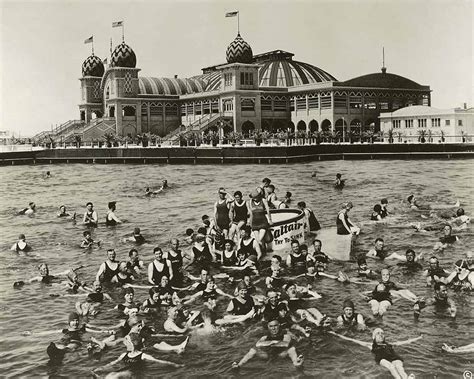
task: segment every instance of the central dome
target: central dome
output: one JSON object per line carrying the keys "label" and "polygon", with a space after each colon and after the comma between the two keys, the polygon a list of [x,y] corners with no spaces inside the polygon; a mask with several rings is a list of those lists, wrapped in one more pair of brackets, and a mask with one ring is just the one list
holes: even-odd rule
{"label": "central dome", "polygon": [[228,63],[252,63],[253,59],[253,54],[252,50],[250,46],[247,42],[243,40],[239,33],[235,39],[231,43],[228,47],[226,53],[226,58]]}
{"label": "central dome", "polygon": [[111,58],[111,67],[121,67],[136,68],[136,56],[133,50],[126,44],[123,42],[116,47],[112,53]]}
{"label": "central dome", "polygon": [[91,55],[83,62],[82,67],[82,73],[83,77],[90,76],[98,77],[102,77],[104,73],[104,66],[101,59],[95,55]]}

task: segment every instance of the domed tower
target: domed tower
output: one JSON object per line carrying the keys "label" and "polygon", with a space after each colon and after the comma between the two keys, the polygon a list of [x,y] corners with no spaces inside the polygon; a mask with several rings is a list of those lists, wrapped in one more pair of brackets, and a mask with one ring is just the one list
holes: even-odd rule
{"label": "domed tower", "polygon": [[227,49],[226,54],[227,63],[244,63],[249,64],[253,62],[253,53],[250,45],[240,36],[239,32],[237,36],[230,44]]}
{"label": "domed tower", "polygon": [[122,41],[111,53],[110,60],[110,65],[105,73],[101,85],[105,106],[105,113],[107,118],[115,118],[116,124],[116,133],[119,135],[135,135],[141,132],[141,119],[139,116],[139,103],[138,99],[139,89],[139,84],[138,73],[140,69],[136,68],[137,59],[135,53],[131,47]]}
{"label": "domed tower", "polygon": [[[259,65],[254,63],[252,48],[238,33],[236,37],[228,46],[226,52],[226,56],[227,64],[217,67],[221,74],[221,89],[225,95],[221,99],[223,117],[226,119],[233,118],[234,131],[247,133],[254,129],[260,129],[261,125],[261,115],[260,96],[257,91],[259,88],[258,73]],[[242,130],[246,128],[250,130]]]}
{"label": "domed tower", "polygon": [[80,78],[81,84],[81,104],[79,105],[80,113],[80,120],[88,123],[92,118],[99,117],[103,117],[102,92],[100,88],[102,78],[104,74],[104,66],[102,60],[97,56],[92,53],[82,64],[82,78]]}

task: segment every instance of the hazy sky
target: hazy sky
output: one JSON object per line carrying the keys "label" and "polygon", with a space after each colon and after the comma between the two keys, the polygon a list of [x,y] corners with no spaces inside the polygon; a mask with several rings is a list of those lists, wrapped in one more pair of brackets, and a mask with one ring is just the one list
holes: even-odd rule
{"label": "hazy sky", "polygon": [[95,54],[102,58],[109,56],[111,36],[115,45],[121,42],[121,28],[110,28],[113,21],[123,20],[125,24],[125,42],[134,49],[141,76],[193,76],[201,73],[200,68],[224,62],[226,48],[236,35],[237,18],[224,18],[226,12],[239,10],[241,35],[252,47],[254,54],[280,49],[295,53],[294,59],[318,66],[341,80],[379,71],[382,64],[382,46],[385,46],[386,65],[389,71],[409,78],[432,89],[432,105],[441,108],[460,106],[465,102],[473,106],[473,0],[382,0],[228,1],[224,0],[160,1],[0,1],[1,23],[1,86],[0,130],[11,130],[24,136],[31,135],[71,119],[79,119],[79,113],[81,64],[91,53],[91,46],[83,43],[89,36],[94,35]]}

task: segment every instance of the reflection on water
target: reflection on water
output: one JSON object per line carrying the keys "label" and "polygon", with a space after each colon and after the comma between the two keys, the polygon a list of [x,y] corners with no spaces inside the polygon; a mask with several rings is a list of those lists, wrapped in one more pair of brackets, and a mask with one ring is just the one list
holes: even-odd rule
{"label": "reflection on water", "polygon": [[[165,247],[171,236],[178,236],[183,240],[186,227],[196,228],[203,214],[212,214],[212,206],[217,197],[217,189],[222,186],[232,192],[238,189],[247,194],[265,177],[270,177],[281,197],[289,190],[293,193],[294,203],[303,200],[314,210],[322,226],[333,226],[340,203],[350,200],[355,204],[350,217],[358,223],[369,219],[373,205],[386,196],[395,215],[389,225],[375,225],[367,222],[358,240],[357,251],[368,251],[376,237],[383,237],[391,251],[402,253],[409,247],[428,254],[439,236],[435,233],[418,233],[406,226],[412,221],[423,221],[418,213],[407,211],[400,203],[411,191],[427,202],[454,203],[458,197],[467,213],[473,215],[473,160],[437,161],[352,161],[318,162],[294,165],[183,166],[147,165],[70,165],[1,167],[0,234],[3,258],[0,265],[0,330],[2,334],[0,353],[0,373],[9,376],[30,376],[59,375],[81,377],[89,375],[91,368],[110,362],[124,350],[123,345],[108,350],[101,362],[91,361],[84,349],[68,355],[61,366],[48,366],[45,349],[57,336],[21,337],[23,330],[58,330],[66,326],[67,316],[74,308],[75,298],[49,296],[60,291],[50,286],[34,284],[15,290],[11,284],[16,280],[27,279],[36,274],[36,266],[42,262],[49,262],[52,273],[71,266],[84,265],[82,272],[85,280],[91,283],[108,247],[115,247],[119,259],[125,259],[130,246],[121,241],[138,225],[151,244],[140,249],[141,257],[148,262],[152,259],[152,248],[156,245]],[[390,340],[403,340],[423,333],[423,340],[397,349],[404,358],[407,371],[432,377],[458,376],[472,365],[469,354],[448,357],[440,348],[443,342],[461,345],[472,342],[473,310],[472,296],[451,294],[458,305],[458,318],[454,321],[426,310],[417,324],[413,322],[411,303],[397,301],[380,323]],[[295,376],[296,372],[287,360],[254,361],[239,374],[228,371],[231,363],[241,357],[263,333],[260,325],[232,326],[221,334],[192,338],[188,350],[180,357],[154,352],[155,356],[185,363],[186,367],[176,370],[148,364],[145,370],[146,376],[206,376],[257,375],[269,378]],[[376,364],[369,350],[315,331],[310,341],[302,342],[298,348],[306,357],[304,374],[326,378],[369,376],[387,376]],[[103,247],[86,254],[79,248],[83,227],[55,217],[60,204],[82,215],[87,201],[93,201],[103,224],[108,201],[117,201],[117,215],[127,223],[113,229],[102,225],[92,232],[94,239],[103,241]],[[327,279],[315,285],[324,298],[311,304],[327,314],[336,316],[340,313],[342,301],[349,297],[353,299],[359,312],[369,315],[369,308],[359,293],[370,288],[344,285]],[[461,241],[439,256],[442,264],[451,270],[453,262],[471,248],[474,238],[471,230],[460,232]],[[394,267],[394,281],[405,284],[418,295],[429,296],[432,290],[426,288],[420,273],[410,277]],[[8,250],[20,233],[24,233],[35,250],[31,257],[19,257]],[[117,323],[117,315],[110,306],[105,306],[92,323],[105,326]],[[144,187],[158,188],[165,177],[169,181],[170,190],[151,198],[143,197]],[[37,213],[33,218],[15,216],[16,211],[26,206],[29,201],[36,201]],[[337,273],[340,269],[354,275],[354,263],[333,263],[329,271]],[[337,171],[348,181],[342,191],[334,190],[331,184]],[[50,169],[53,177],[45,181],[41,174]],[[137,291],[137,297],[143,301],[147,296],[146,291]],[[369,341],[370,333],[366,332],[357,337]],[[119,301],[119,291],[112,291],[113,299]],[[222,300],[218,307],[224,310],[228,301]],[[233,288],[225,282],[223,288],[229,293]],[[377,262],[371,263],[376,270],[384,266]],[[162,320],[154,321],[156,328],[161,328]]]}

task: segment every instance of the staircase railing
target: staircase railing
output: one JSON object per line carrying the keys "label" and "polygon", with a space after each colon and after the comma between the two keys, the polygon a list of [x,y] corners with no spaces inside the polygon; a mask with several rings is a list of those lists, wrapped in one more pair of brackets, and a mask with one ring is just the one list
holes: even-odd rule
{"label": "staircase railing", "polygon": [[180,135],[185,134],[191,132],[201,131],[211,125],[216,121],[221,118],[221,114],[209,114],[195,121],[183,129],[179,127],[173,131],[163,138],[165,140],[176,140]]}

